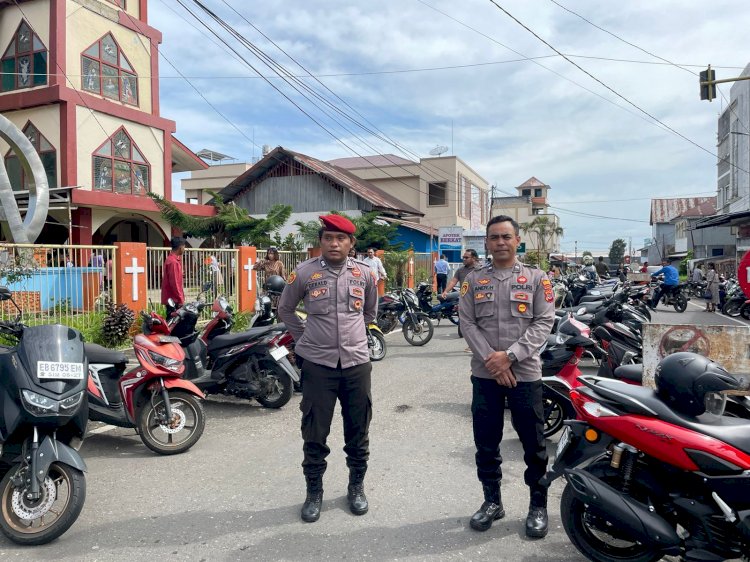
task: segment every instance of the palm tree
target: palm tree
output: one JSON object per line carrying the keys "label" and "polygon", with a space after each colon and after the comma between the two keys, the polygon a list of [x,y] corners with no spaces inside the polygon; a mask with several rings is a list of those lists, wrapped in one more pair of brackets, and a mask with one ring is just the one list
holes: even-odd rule
{"label": "palm tree", "polygon": [[537,215],[531,222],[519,224],[524,234],[535,233],[537,242],[536,248],[541,258],[546,261],[550,260],[548,248],[550,243],[555,237],[563,235],[563,228],[558,225],[555,221],[548,216],[544,215]]}

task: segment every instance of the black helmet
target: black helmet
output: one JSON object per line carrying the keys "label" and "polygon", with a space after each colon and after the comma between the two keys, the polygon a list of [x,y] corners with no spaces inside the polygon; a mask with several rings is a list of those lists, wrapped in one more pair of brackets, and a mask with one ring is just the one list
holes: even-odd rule
{"label": "black helmet", "polygon": [[282,276],[277,275],[273,275],[268,277],[265,281],[263,285],[263,289],[270,294],[275,294],[280,295],[284,289],[286,285],[285,281]]}
{"label": "black helmet", "polygon": [[683,414],[691,416],[698,416],[706,411],[705,400],[707,394],[727,390],[742,390],[747,388],[748,380],[730,374],[720,365],[701,355],[689,352],[679,352],[670,355],[661,360],[656,370],[655,381],[659,397],[674,410]]}

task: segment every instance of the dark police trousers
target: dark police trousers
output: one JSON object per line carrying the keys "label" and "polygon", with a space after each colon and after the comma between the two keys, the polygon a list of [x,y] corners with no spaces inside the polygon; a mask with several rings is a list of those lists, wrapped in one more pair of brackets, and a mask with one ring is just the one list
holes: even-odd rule
{"label": "dark police trousers", "polygon": [[543,384],[541,380],[532,382],[518,382],[514,389],[500,385],[493,379],[485,379],[472,376],[473,395],[472,406],[473,428],[476,451],[475,457],[478,477],[483,484],[498,483],[502,478],[502,458],[499,447],[502,441],[506,395],[516,429],[524,450],[524,460],[527,467],[524,476],[525,483],[530,488],[533,500],[536,492],[546,499],[546,486],[539,482],[546,472],[548,459],[543,432]]}
{"label": "dark police trousers", "polygon": [[304,458],[302,465],[304,476],[313,478],[322,476],[327,467],[326,458],[330,451],[326,443],[328,437],[337,399],[341,402],[341,408],[343,420],[346,461],[350,470],[362,474],[366,471],[369,454],[369,442],[368,431],[372,413],[371,394],[371,363],[366,363],[345,369],[326,367],[304,359],[302,367],[303,385],[303,395],[300,407],[302,414],[301,432],[304,442],[303,448]]}

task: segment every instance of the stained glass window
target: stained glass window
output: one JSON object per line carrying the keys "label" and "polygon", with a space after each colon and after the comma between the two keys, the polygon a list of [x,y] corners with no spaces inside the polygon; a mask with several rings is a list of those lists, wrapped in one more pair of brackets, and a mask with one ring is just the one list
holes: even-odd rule
{"label": "stained glass window", "polygon": [[46,48],[38,37],[26,22],[22,20],[0,61],[0,69],[2,76],[0,83],[0,91],[5,92],[25,88],[30,88],[47,84],[47,64],[48,54]]}
{"label": "stained glass window", "polygon": [[145,195],[150,189],[150,166],[135,143],[124,128],[121,128],[93,153],[93,189],[124,194]]}
{"label": "stained glass window", "polygon": [[[50,188],[58,187],[56,173],[56,150],[31,122],[28,122],[23,129],[23,132],[32,144],[39,155],[46,173],[48,184]],[[11,185],[14,190],[28,190],[33,182],[33,176],[27,175],[18,157],[11,149],[5,154],[5,164]]]}
{"label": "stained glass window", "polygon": [[138,84],[137,75],[116,41],[111,34],[106,34],[82,53],[82,89],[131,105],[138,105]]}

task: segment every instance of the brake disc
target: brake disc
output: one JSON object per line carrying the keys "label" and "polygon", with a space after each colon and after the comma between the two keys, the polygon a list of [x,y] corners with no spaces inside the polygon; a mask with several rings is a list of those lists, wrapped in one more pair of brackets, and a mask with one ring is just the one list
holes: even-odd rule
{"label": "brake disc", "polygon": [[25,496],[29,488],[17,489],[14,490],[12,496],[12,509],[15,515],[21,519],[29,521],[35,520],[46,514],[54,503],[56,499],[56,487],[51,477],[47,476],[41,486],[42,497],[29,506],[30,501]]}
{"label": "brake disc", "polygon": [[161,430],[168,434],[174,434],[182,430],[186,423],[186,416],[179,408],[173,407],[171,408],[172,416],[172,421],[168,424],[161,423],[160,426]]}

